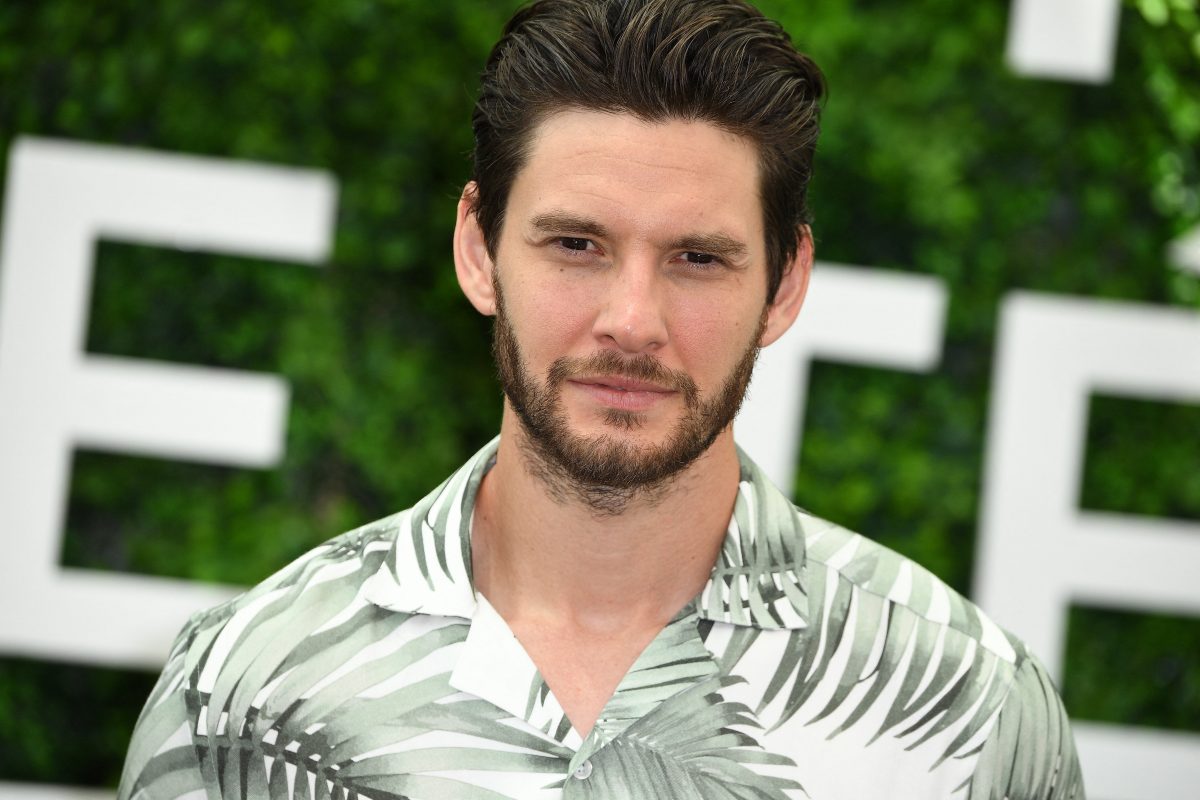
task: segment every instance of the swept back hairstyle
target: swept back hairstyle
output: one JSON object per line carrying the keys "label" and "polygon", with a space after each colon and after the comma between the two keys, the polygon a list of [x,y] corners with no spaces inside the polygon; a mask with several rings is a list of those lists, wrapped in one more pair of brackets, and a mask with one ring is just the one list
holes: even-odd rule
{"label": "swept back hairstyle", "polygon": [[630,113],[649,122],[673,119],[706,121],[753,141],[758,149],[768,275],[768,302],[774,299],[787,265],[796,254],[800,226],[810,221],[806,198],[825,87],[823,76],[814,62],[796,50],[782,27],[742,0],[539,0],[515,13],[489,55],[473,115],[474,143],[473,181],[478,185],[473,207],[490,253],[494,256],[512,183],[524,163],[533,130],[544,117],[567,108]]}

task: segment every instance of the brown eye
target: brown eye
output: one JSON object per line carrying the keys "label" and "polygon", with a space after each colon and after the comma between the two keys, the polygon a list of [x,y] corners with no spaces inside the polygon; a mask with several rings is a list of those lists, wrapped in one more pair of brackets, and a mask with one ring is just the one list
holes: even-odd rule
{"label": "brown eye", "polygon": [[689,252],[685,254],[688,262],[694,264],[707,265],[715,262],[715,257],[711,254],[696,252]]}
{"label": "brown eye", "polygon": [[566,249],[577,251],[584,251],[588,248],[589,240],[585,238],[569,237],[563,237],[559,240],[562,247]]}

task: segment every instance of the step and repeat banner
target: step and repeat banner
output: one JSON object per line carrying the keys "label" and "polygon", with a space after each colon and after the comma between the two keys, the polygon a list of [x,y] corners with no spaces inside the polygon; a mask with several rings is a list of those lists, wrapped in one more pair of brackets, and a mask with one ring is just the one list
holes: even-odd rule
{"label": "step and repeat banner", "polygon": [[[111,797],[133,724],[175,634],[192,611],[220,602],[326,538],[414,502],[498,430],[500,399],[489,357],[490,326],[460,298],[448,249],[457,195],[469,172],[469,120],[478,70],[515,2],[333,2],[286,9],[253,2],[133,4],[47,0],[0,8],[0,157],[4,177],[0,268],[0,797]],[[1200,15],[1194,0],[1033,0],[972,4],[932,1],[760,3],[826,71],[831,86],[812,193],[819,264],[799,324],[762,356],[736,432],[743,445],[800,504],[918,559],[1030,643],[1055,675],[1074,720],[1089,796],[1098,800],[1200,798],[1200,151]]]}

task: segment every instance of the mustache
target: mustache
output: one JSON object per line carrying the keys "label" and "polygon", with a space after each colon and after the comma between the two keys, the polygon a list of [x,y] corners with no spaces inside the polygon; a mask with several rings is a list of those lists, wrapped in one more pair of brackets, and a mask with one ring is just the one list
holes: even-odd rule
{"label": "mustache", "polygon": [[655,384],[680,393],[688,407],[698,401],[699,391],[697,385],[686,372],[668,368],[655,358],[647,354],[625,357],[613,351],[603,351],[584,358],[560,357],[553,362],[547,376],[548,383],[551,388],[557,387],[570,378],[580,375],[623,377]]}

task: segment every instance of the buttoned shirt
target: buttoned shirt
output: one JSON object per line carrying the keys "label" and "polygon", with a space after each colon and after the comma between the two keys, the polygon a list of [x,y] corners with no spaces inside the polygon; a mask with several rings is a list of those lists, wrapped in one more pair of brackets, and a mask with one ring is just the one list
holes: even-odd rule
{"label": "buttoned shirt", "polygon": [[690,798],[892,800],[939,798],[1083,799],[1083,790],[1072,740],[1059,698],[1042,667],[1022,644],[924,569],[877,544],[794,507],[743,453],[736,503],[719,556],[704,590],[666,625],[633,664],[585,737],[576,730],[509,626],[472,585],[470,531],[476,491],[495,458],[496,439],[415,506],[322,544],[247,593],[188,620],[136,725],[118,798],[398,798],[429,799]]}

